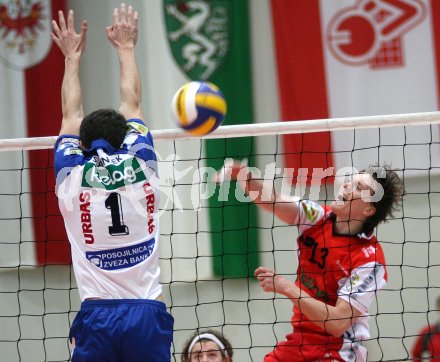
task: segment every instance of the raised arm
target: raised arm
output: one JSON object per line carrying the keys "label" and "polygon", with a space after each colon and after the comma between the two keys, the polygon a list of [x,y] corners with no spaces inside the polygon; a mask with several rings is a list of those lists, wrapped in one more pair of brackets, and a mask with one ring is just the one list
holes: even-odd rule
{"label": "raised arm", "polygon": [[62,52],[65,58],[65,68],[61,91],[62,105],[62,113],[63,117],[60,131],[60,135],[67,134],[79,135],[79,130],[81,122],[83,118],[83,105],[79,75],[80,61],[86,45],[87,22],[84,20],[81,26],[81,30],[79,34],[75,32],[74,25],[74,14],[72,9],[68,12],[67,25],[63,12],[59,10],[59,25],[54,19],[52,22],[53,27],[52,38]]}
{"label": "raised arm", "polygon": [[235,180],[254,203],[267,211],[272,212],[281,220],[288,224],[293,225],[297,222],[298,214],[298,203],[291,199],[293,197],[287,197],[276,191],[273,186],[272,182],[266,183],[257,177],[254,178],[252,169],[247,167],[246,163],[235,160],[226,160],[223,168],[217,172],[216,181],[220,183],[226,181]]}
{"label": "raised arm", "polygon": [[255,274],[263,290],[267,292],[273,292],[281,294],[289,298],[310,320],[328,333],[335,337],[343,335],[357,319],[362,313],[342,298],[338,298],[335,306],[330,305],[323,302],[312,297],[306,292],[298,287],[295,283],[288,280],[284,277],[276,274],[272,269],[264,267],[260,267],[256,269]]}
{"label": "raised arm", "polygon": [[116,50],[118,55],[120,66],[120,87],[121,103],[119,111],[123,114],[126,119],[137,118],[144,120],[144,117],[141,106],[141,84],[139,70],[136,61],[135,47],[137,42],[138,32],[138,13],[134,11],[130,5],[127,10],[125,3],[121,3],[120,9],[114,9],[113,16],[113,25],[106,28],[108,39]]}

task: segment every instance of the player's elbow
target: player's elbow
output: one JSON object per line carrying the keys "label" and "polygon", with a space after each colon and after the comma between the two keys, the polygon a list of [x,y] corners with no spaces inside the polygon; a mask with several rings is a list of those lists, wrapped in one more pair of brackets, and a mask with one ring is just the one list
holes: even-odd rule
{"label": "player's elbow", "polygon": [[128,80],[126,81],[122,81],[120,87],[121,97],[123,98],[127,98],[138,99],[140,102],[141,94],[141,90],[140,83],[136,82],[132,83],[134,82],[132,80]]}
{"label": "player's elbow", "polygon": [[274,212],[277,217],[284,222],[289,225],[295,225],[297,224],[298,214],[298,210],[296,204],[293,202],[287,202],[284,200],[280,200],[278,199],[274,207]]}
{"label": "player's elbow", "polygon": [[336,320],[327,321],[325,324],[325,329],[327,333],[334,337],[340,337],[352,326],[352,322],[351,320],[347,320],[335,319]]}
{"label": "player's elbow", "polygon": [[142,115],[141,108],[141,103],[138,101],[130,102],[126,102],[122,101],[120,106],[119,111],[127,120],[133,118],[141,118],[141,113]]}
{"label": "player's elbow", "polygon": [[286,224],[289,225],[296,225],[296,220],[298,219],[294,216],[283,213],[277,213],[277,212],[275,213],[278,218]]}

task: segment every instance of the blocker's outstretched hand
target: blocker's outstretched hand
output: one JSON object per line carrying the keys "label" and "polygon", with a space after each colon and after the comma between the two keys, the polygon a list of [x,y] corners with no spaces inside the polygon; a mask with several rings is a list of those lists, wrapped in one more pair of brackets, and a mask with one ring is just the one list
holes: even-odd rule
{"label": "blocker's outstretched hand", "polygon": [[74,26],[74,13],[72,9],[68,13],[67,24],[65,18],[65,17],[62,11],[58,11],[59,20],[59,24],[54,20],[52,20],[53,31],[51,34],[53,40],[61,50],[65,58],[74,59],[79,59],[84,51],[86,44],[87,23],[86,19],[82,21],[80,33],[76,33]]}
{"label": "blocker's outstretched hand", "polygon": [[108,38],[112,45],[117,49],[128,47],[133,47],[136,45],[138,37],[138,12],[134,11],[133,10],[132,6],[126,7],[125,3],[121,3],[120,9],[115,8],[113,12],[113,25],[106,28]]}
{"label": "blocker's outstretched hand", "polygon": [[79,135],[79,130],[83,115],[83,105],[79,74],[81,57],[85,49],[86,43],[87,25],[87,21],[82,21],[80,33],[76,32],[74,26],[74,13],[72,9],[68,12],[67,23],[62,11],[58,11],[59,23],[54,20],[52,21],[53,31],[51,34],[53,40],[60,49],[65,58],[65,67],[61,91],[62,112],[63,116],[60,132],[60,135],[64,134]]}

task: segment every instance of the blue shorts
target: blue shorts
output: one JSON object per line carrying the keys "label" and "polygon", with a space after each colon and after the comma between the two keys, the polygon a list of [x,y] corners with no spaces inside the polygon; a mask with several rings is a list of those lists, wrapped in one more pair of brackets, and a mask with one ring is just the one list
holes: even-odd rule
{"label": "blue shorts", "polygon": [[148,362],[163,362],[171,360],[171,346],[173,334],[173,327],[174,319],[167,311],[164,302],[152,300],[120,299],[118,300],[87,300],[83,302],[70,330],[69,339],[75,338],[75,347],[72,353],[72,362]]}

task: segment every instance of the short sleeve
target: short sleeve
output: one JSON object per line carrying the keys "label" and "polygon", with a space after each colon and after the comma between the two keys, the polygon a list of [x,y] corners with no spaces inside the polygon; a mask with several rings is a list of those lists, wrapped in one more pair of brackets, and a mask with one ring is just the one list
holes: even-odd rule
{"label": "short sleeve", "polygon": [[386,274],[385,266],[376,262],[369,262],[352,270],[350,277],[341,280],[341,285],[337,296],[350,303],[355,308],[364,314],[367,313],[369,306],[376,296],[377,291],[385,287],[386,283],[385,273]]}
{"label": "short sleeve", "polygon": [[82,149],[80,145],[79,137],[74,135],[61,135],[57,140],[54,147],[54,170],[57,184],[61,183],[64,179],[70,172],[73,167],[84,164],[85,160]]}
{"label": "short sleeve", "polygon": [[151,133],[149,130],[140,119],[131,119],[127,121],[127,132],[123,144],[123,148],[131,154],[145,161],[149,166],[156,170],[157,168],[157,159],[156,152],[154,148],[153,138]]}
{"label": "short sleeve", "polygon": [[297,224],[299,228],[300,234],[304,233],[307,229],[318,223],[323,217],[325,213],[325,209],[319,204],[313,201],[309,200],[297,200],[298,204],[298,215]]}

